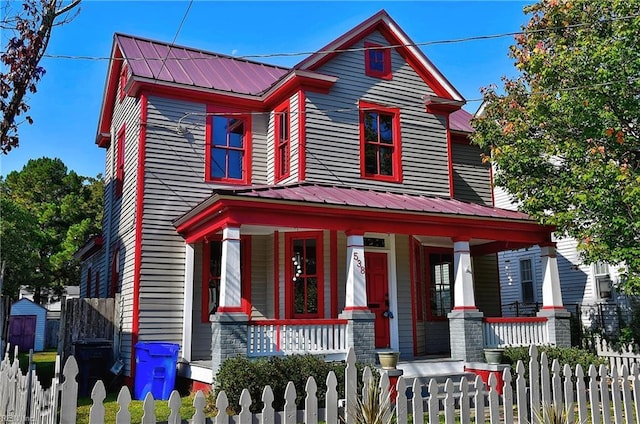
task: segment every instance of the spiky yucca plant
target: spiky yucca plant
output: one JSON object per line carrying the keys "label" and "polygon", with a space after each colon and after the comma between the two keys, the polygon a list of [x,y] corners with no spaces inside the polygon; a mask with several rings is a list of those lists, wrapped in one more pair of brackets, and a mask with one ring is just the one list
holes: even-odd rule
{"label": "spiky yucca plant", "polygon": [[364,387],[362,398],[357,397],[355,407],[351,408],[348,412],[353,418],[355,424],[390,424],[395,422],[394,415],[394,406],[391,401],[391,397],[389,391],[382,392],[381,388],[371,379]]}
{"label": "spiky yucca plant", "polygon": [[[567,424],[575,422],[569,418],[575,415],[573,411],[573,405],[571,404],[567,405],[562,409],[553,404],[543,404],[541,410],[542,411],[533,411],[538,423],[543,424]],[[577,422],[577,424],[582,424],[584,423]]]}

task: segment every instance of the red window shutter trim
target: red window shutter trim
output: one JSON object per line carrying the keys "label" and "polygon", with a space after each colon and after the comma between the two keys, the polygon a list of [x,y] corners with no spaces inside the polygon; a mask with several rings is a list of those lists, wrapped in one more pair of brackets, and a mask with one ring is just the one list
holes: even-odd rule
{"label": "red window shutter trim", "polygon": [[[401,183],[403,178],[402,175],[402,149],[400,123],[400,109],[386,107],[360,100],[359,103],[360,115],[359,119],[360,133],[360,156],[361,178],[390,182]],[[393,128],[392,133],[393,143],[392,166],[393,170],[392,175],[371,174],[366,172],[366,167],[365,162],[366,158],[365,154],[367,142],[365,138],[365,124],[364,120],[366,112],[375,112],[387,115],[391,115],[393,120]]]}
{"label": "red window shutter trim", "polygon": [[392,80],[391,57],[391,49],[381,45],[369,42],[364,43],[365,51],[364,49],[365,59],[365,75],[386,80]]}

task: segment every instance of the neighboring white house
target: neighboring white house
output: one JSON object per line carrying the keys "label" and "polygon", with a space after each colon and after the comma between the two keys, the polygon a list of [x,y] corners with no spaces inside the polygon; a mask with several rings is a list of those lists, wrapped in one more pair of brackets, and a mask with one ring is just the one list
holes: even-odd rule
{"label": "neighboring white house", "polygon": [[[568,238],[553,238],[557,245],[557,259],[563,303],[572,314],[580,314],[584,327],[592,329],[602,329],[608,333],[615,333],[619,329],[620,317],[628,316],[629,307],[627,298],[617,292],[615,288],[619,280],[617,267],[602,263],[587,265],[583,263],[577,250],[577,240]],[[542,302],[542,270],[539,246],[533,246],[525,249],[500,252],[498,258],[503,316],[521,316],[534,315]],[[516,206],[507,193],[499,187],[494,187],[495,207],[516,210]]]}

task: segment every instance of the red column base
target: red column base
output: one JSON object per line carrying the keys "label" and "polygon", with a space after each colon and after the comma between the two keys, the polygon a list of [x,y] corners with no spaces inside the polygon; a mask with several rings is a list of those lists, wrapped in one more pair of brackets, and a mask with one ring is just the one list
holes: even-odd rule
{"label": "red column base", "polygon": [[465,368],[466,371],[479,375],[484,383],[487,390],[489,389],[489,378],[491,374],[495,375],[497,383],[496,389],[499,395],[502,395],[504,382],[503,378],[502,371],[495,371],[480,369],[469,368]]}

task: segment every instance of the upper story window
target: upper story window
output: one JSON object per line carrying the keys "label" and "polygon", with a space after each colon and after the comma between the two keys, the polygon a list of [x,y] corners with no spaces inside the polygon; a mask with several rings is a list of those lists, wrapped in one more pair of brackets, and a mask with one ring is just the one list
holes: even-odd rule
{"label": "upper story window", "polygon": [[365,75],[388,80],[392,80],[391,63],[391,52],[389,48],[385,48],[380,45],[368,42],[365,42]]}
{"label": "upper story window", "polygon": [[532,261],[531,259],[520,259],[520,277],[521,283],[522,303],[532,303],[535,301],[534,284]]}
{"label": "upper story window", "polygon": [[116,164],[115,187],[115,198],[121,198],[123,191],[124,176],[125,168],[125,140],[126,134],[125,127],[124,124],[118,132],[117,137],[116,150],[117,148],[116,157]]}
{"label": "upper story window", "polygon": [[286,103],[275,110],[275,129],[274,133],[275,137],[275,180],[276,182],[289,176],[290,172],[290,115],[289,102]]}
{"label": "upper story window", "polygon": [[218,114],[214,111],[207,111],[214,114],[208,117],[206,131],[207,144],[206,149],[206,166],[205,177],[207,181],[216,181],[243,184],[250,184],[250,173],[251,153],[250,146],[251,142],[250,133],[250,116],[232,113],[228,115]]}
{"label": "upper story window", "polygon": [[599,298],[612,298],[612,287],[608,264],[601,262],[597,262],[593,265],[597,292]]}
{"label": "upper story window", "polygon": [[361,167],[361,176],[365,178],[379,179],[385,181],[402,182],[400,132],[400,114],[399,109],[381,107],[377,105],[366,103],[361,101],[359,105],[360,109]]}

